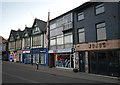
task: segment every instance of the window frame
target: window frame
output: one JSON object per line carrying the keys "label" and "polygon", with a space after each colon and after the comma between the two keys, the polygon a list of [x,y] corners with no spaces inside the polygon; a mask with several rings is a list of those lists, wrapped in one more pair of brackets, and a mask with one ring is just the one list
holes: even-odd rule
{"label": "window frame", "polygon": [[[97,31],[99,30],[96,29],[101,29],[105,28],[105,32],[106,30],[106,25],[105,21],[101,22],[95,24],[96,32],[96,41],[100,41],[107,40],[107,31],[105,35],[106,35],[106,39],[102,39],[98,40],[98,35]],[[98,25],[103,23],[105,23],[105,26],[97,28],[97,24]]]}
{"label": "window frame", "polygon": [[[79,28],[78,28],[77,32],[78,36],[78,42],[81,43],[85,43],[86,41],[85,30],[85,28],[83,27]],[[84,41],[80,42],[79,39],[79,33],[84,33]],[[80,29],[84,29],[84,31],[79,32]]]}
{"label": "window frame", "polygon": [[[94,12],[96,16],[105,13],[105,6],[104,6],[104,3],[100,3],[94,6]],[[104,12],[98,13],[98,14],[96,12],[97,9],[101,8],[101,7],[104,7]],[[99,5],[102,5],[102,6],[99,6]],[[98,8],[97,6],[99,6]],[[103,4],[103,5],[102,4]],[[97,7],[97,8],[96,7]]]}
{"label": "window frame", "polygon": [[[73,34],[71,33],[67,33],[69,34],[64,34],[64,38],[63,41],[64,39],[64,44],[69,44],[73,44]],[[69,36],[72,35],[72,43],[71,42],[69,43],[65,43],[65,36]]]}
{"label": "window frame", "polygon": [[[77,21],[80,21],[85,20],[85,12],[83,11],[79,12],[77,14]],[[81,19],[79,20],[78,16],[80,16],[83,15],[84,16],[83,19]]]}

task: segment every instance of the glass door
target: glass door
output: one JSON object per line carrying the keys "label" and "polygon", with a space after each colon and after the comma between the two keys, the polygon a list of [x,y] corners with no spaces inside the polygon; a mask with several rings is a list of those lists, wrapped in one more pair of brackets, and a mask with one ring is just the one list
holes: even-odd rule
{"label": "glass door", "polygon": [[93,51],[89,52],[89,72],[91,73],[95,73],[96,75],[97,71],[97,59],[98,61],[96,52],[91,52]]}
{"label": "glass door", "polygon": [[98,53],[98,74],[107,75],[108,70],[107,69],[107,53],[103,51],[99,52]]}
{"label": "glass door", "polygon": [[79,71],[81,72],[85,72],[85,52],[80,52],[79,55]]}
{"label": "glass door", "polygon": [[71,65],[71,68],[74,68],[74,55],[70,55],[70,59],[71,63],[70,61]]}
{"label": "glass door", "polygon": [[118,76],[116,77],[120,76],[119,73],[119,68],[120,70],[119,63],[119,55],[118,51],[109,51],[108,55],[109,59],[109,75],[112,76]]}
{"label": "glass door", "polygon": [[19,54],[19,62],[21,62],[21,54]]}

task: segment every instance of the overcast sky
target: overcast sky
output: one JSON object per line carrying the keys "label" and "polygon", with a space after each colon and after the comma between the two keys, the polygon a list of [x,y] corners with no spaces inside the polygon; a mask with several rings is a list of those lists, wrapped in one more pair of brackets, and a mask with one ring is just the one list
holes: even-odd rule
{"label": "overcast sky", "polygon": [[83,3],[87,1],[90,1],[88,0],[2,0],[0,4],[0,13],[1,19],[0,21],[3,23],[0,23],[0,36],[3,36],[4,38],[8,38],[10,33],[11,29],[16,30],[19,28],[22,30],[24,30],[26,24],[29,27],[31,27],[35,18],[35,17],[42,20],[47,21],[48,15],[48,11],[50,11],[50,19],[52,19],[62,14],[79,6]]}

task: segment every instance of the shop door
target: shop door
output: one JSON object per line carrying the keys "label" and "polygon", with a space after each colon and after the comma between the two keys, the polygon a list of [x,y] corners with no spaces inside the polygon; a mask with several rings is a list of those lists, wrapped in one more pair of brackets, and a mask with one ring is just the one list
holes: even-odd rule
{"label": "shop door", "polygon": [[85,72],[85,52],[80,52],[79,55],[79,71],[81,72]]}
{"label": "shop door", "polygon": [[109,60],[109,74],[110,76],[114,76],[119,77],[120,76],[119,73],[119,68],[120,70],[119,65],[119,55],[118,51],[110,51],[108,52]]}
{"label": "shop door", "polygon": [[89,72],[92,73],[96,74],[97,72],[97,59],[98,61],[97,57],[97,53],[95,52],[89,52]]}
{"label": "shop door", "polygon": [[19,54],[19,62],[21,62],[21,54]]}
{"label": "shop door", "polygon": [[74,68],[74,56],[72,55],[70,55],[71,57],[70,56],[71,60],[70,58],[71,62],[71,68]]}
{"label": "shop door", "polygon": [[98,74],[107,75],[107,53],[105,52],[98,52]]}

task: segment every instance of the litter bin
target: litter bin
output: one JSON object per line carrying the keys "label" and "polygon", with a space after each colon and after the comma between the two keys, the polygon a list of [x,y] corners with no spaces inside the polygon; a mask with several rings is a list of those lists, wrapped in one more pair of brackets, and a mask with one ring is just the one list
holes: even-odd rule
{"label": "litter bin", "polygon": [[24,64],[27,64],[27,59],[24,59]]}

